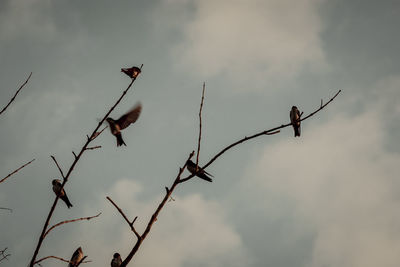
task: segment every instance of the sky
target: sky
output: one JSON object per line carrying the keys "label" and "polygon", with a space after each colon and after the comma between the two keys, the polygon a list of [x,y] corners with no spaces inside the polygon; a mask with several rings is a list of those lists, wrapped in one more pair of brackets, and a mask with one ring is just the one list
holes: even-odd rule
{"label": "sky", "polygon": [[[400,158],[400,60],[399,47],[400,3],[396,1],[322,0],[201,0],[97,1],[4,0],[0,2],[0,108],[7,104],[20,84],[33,72],[31,79],[8,109],[0,117],[0,179],[32,158],[36,160],[0,185],[0,205],[14,211],[0,210],[0,249],[9,248],[10,260],[0,262],[0,266],[26,266],[31,258],[44,222],[54,198],[50,182],[61,175],[49,156],[54,155],[65,172],[73,161],[72,151],[78,152],[99,121],[131,82],[119,69],[144,64],[143,71],[111,117],[118,118],[140,101],[144,107],[138,121],[123,132],[126,147],[117,147],[115,137],[107,130],[92,143],[103,148],[85,152],[64,187],[74,208],[68,209],[62,201],[58,203],[51,223],[103,213],[96,219],[67,224],[52,231],[43,244],[38,257],[53,255],[68,259],[79,245],[92,262],[84,266],[109,266],[115,251],[126,257],[136,240],[125,221],[104,197],[110,196],[132,220],[137,215],[136,228],[141,233],[155,209],[191,151],[197,149],[198,115],[202,86],[206,82],[200,163],[204,164],[225,146],[243,137],[289,122],[289,109],[295,104],[305,115],[319,107],[322,98],[326,101],[340,89],[342,93],[325,109],[302,123],[302,136],[294,139],[292,128],[286,128],[276,135],[260,137],[242,144],[226,153],[206,169],[215,176],[212,184],[196,178],[177,187],[173,194],[174,201],[168,202],[136,256],[130,265],[160,267],[235,266],[264,267],[354,267],[397,266],[400,261],[400,184],[398,173]],[[42,266],[66,266],[61,262],[49,259]]]}

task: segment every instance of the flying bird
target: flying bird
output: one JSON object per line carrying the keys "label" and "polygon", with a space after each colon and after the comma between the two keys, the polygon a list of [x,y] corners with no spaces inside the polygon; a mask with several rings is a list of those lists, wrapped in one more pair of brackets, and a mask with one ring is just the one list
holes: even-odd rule
{"label": "flying bird", "polygon": [[142,108],[142,107],[141,103],[137,103],[130,111],[122,116],[117,120],[115,120],[111,118],[110,117],[106,119],[109,124],[111,132],[117,139],[117,146],[119,146],[126,145],[122,138],[121,131],[121,130],[126,128],[131,124],[135,122],[139,118]]}
{"label": "flying bird", "polygon": [[290,118],[294,131],[294,135],[295,137],[299,136],[300,137],[301,128],[300,126],[300,122],[299,120],[301,115],[300,112],[296,106],[292,106],[292,108],[290,112]]}
{"label": "flying bird", "polygon": [[72,256],[69,264],[68,267],[76,267],[80,261],[83,257],[83,253],[81,247],[79,247],[73,254]]}
{"label": "flying bird", "polygon": [[192,161],[189,159],[187,162],[187,168],[191,173],[200,178],[209,182],[212,182],[212,180],[210,177],[210,176],[213,177],[212,175],[208,173],[199,166],[198,166],[196,171],[196,164]]}
{"label": "flying bird", "polygon": [[61,180],[57,179],[55,179],[52,181],[53,189],[54,193],[62,199],[66,204],[68,208],[72,207],[73,206],[69,200],[62,186]]}
{"label": "flying bird", "polygon": [[120,267],[121,263],[122,265],[122,260],[120,255],[119,253],[115,253],[113,256],[113,258],[111,262],[111,267]]}
{"label": "flying bird", "polygon": [[125,73],[128,76],[132,79],[136,78],[141,72],[141,69],[137,67],[134,66],[130,68],[121,68],[121,72]]}

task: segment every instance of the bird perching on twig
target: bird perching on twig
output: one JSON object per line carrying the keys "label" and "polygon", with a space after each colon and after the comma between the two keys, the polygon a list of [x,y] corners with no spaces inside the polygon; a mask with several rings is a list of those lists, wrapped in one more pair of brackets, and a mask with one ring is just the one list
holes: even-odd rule
{"label": "bird perching on twig", "polygon": [[290,118],[294,131],[294,136],[297,137],[297,136],[300,137],[301,130],[300,119],[301,115],[300,112],[296,106],[292,106],[292,108],[290,112]]}
{"label": "bird perching on twig", "polygon": [[141,69],[137,67],[134,66],[130,68],[121,68],[121,72],[125,73],[128,76],[132,79],[136,78],[141,72]]}
{"label": "bird perching on twig", "polygon": [[200,178],[209,182],[212,182],[212,177],[214,177],[203,169],[198,166],[196,171],[196,164],[192,161],[189,159],[187,162],[187,168],[191,173]]}
{"label": "bird perching on twig", "polygon": [[52,188],[55,194],[61,198],[66,204],[68,208],[71,208],[73,206],[69,200],[67,194],[66,194],[64,189],[62,188],[62,184],[60,180],[58,179],[54,179],[52,182],[53,188]]}

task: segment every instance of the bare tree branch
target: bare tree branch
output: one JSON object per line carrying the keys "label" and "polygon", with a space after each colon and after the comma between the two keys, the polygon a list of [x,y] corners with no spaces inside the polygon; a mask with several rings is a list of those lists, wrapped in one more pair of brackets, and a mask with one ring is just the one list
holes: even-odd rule
{"label": "bare tree branch", "polygon": [[197,171],[199,159],[199,156],[201,143],[202,123],[202,111],[204,99],[205,87],[205,83],[204,81],[203,86],[202,95],[200,107],[199,112],[199,130],[198,145],[196,157],[196,171]]}
{"label": "bare tree branch", "polygon": [[101,215],[101,211],[100,213],[94,216],[85,217],[69,220],[65,220],[58,223],[52,226],[45,232],[44,237],[48,235],[47,234],[55,228],[64,224],[70,223],[83,220],[89,220],[100,216]]}
{"label": "bare tree branch", "polygon": [[59,164],[53,155],[51,155],[51,157],[55,163],[63,179],[65,179],[64,173],[63,172]]}
{"label": "bare tree branch", "polygon": [[103,146],[100,145],[92,147],[87,147],[86,150],[93,150],[98,149],[102,147]]}
{"label": "bare tree branch", "polygon": [[[98,130],[102,124],[115,108],[121,101],[129,90],[136,79],[136,77],[131,79],[131,81],[127,88],[123,92],[122,94],[115,103],[104,116],[95,128],[92,133],[87,139],[85,143],[71,165],[64,179],[60,190],[62,190],[67,182],[70,175],[74,169],[80,158],[85,151],[88,146],[93,139],[99,135]],[[42,229],[38,242],[31,260],[29,266],[33,267],[37,256],[41,246],[44,239],[44,235],[47,229],[50,220],[53,214],[59,198],[59,195],[56,195],[55,199],[51,207],[48,215]]]}
{"label": "bare tree branch", "polygon": [[27,84],[32,74],[32,71],[26,80],[19,88],[6,106],[0,111],[0,115],[4,112],[15,99],[18,94],[23,87]]}
{"label": "bare tree branch", "polygon": [[11,176],[16,173],[23,168],[32,163],[35,159],[32,160],[27,163],[26,163],[11,173],[7,175],[7,176],[0,180],[0,184],[1,183],[3,182]]}
{"label": "bare tree branch", "polygon": [[108,199],[119,212],[123,217],[130,227],[131,229],[139,240],[141,237],[138,233],[133,225],[136,220],[137,220],[137,215],[131,223],[124,213],[119,207],[111,198],[107,196],[106,198]]}
{"label": "bare tree branch", "polygon": [[96,133],[92,136],[91,140],[93,140],[99,136],[107,127],[108,129],[108,126],[106,126],[99,132],[94,132]]}
{"label": "bare tree branch", "polygon": [[[165,187],[166,191],[165,195],[163,199],[152,216],[145,230],[141,236],[141,238],[137,240],[134,246],[128,255],[119,267],[126,267],[132,259],[138,250],[144,240],[150,231],[152,226],[157,219],[158,215],[170,197],[176,186],[181,183],[188,180],[194,176],[193,173],[187,177],[182,179],[180,178],[183,172],[186,167],[186,161],[183,167],[179,169],[179,172],[172,185],[171,188]],[[279,133],[281,129],[292,125],[291,123],[283,125],[267,130],[261,132],[251,136],[243,138],[238,141],[233,143],[225,148],[210,160],[203,168],[204,169],[209,166],[219,157],[231,148],[239,144],[260,136],[265,135],[273,135]],[[341,91],[339,90],[325,105],[321,105],[318,109],[311,113],[307,116],[299,120],[300,121],[304,120],[312,116],[322,109],[327,105],[334,100]],[[188,160],[192,158],[194,154],[194,150],[189,156]],[[201,133],[199,133],[199,144],[201,140]],[[199,115],[201,118],[201,113],[202,103],[201,105]],[[198,153],[199,155],[200,146],[198,144]],[[203,103],[204,92],[204,88],[203,91],[202,101]],[[126,217],[123,215],[125,219],[129,222]]]}
{"label": "bare tree branch", "polygon": [[6,255],[6,250],[8,249],[7,247],[2,250],[0,250],[0,255],[1,259],[0,257],[0,262],[4,260],[4,259],[8,260],[8,257],[12,255],[8,253]]}
{"label": "bare tree branch", "polygon": [[11,212],[12,214],[13,210],[11,208],[1,207],[0,207],[1,210],[7,210]]}
{"label": "bare tree branch", "polygon": [[[34,262],[34,265],[36,265],[36,264],[40,266],[41,266],[40,262],[41,262],[48,259],[52,258],[55,259],[68,263],[70,263],[70,260],[67,260],[63,258],[55,256],[47,256],[45,257],[44,257]],[[84,256],[78,264],[77,266],[78,266],[82,263],[88,263],[92,262],[91,260],[85,261],[84,261],[87,257],[88,256]]]}
{"label": "bare tree branch", "polygon": [[[269,135],[277,133],[277,131],[281,129],[292,125],[292,123],[288,123],[268,130],[263,131],[248,137],[247,136],[229,145],[223,149],[217,154],[206,164],[201,168],[205,169],[209,166],[218,158],[228,150],[243,142],[250,140],[263,135]],[[341,91],[340,89],[327,103],[321,106],[313,112],[298,121],[303,121],[309,118],[314,115],[320,111],[324,108],[338,96]]]}
{"label": "bare tree branch", "polygon": [[169,190],[166,190],[166,194],[149,221],[142,235],[137,240],[134,246],[128,255],[125,259],[120,266],[121,267],[126,267],[129,263],[138,250],[142,243],[149,233],[155,221],[156,222],[157,221],[157,217],[160,212],[170,197],[172,193],[175,188],[179,183],[180,178],[186,167],[187,163],[187,161],[193,157],[194,155],[194,151],[192,151],[188,158],[185,162],[182,168],[180,168],[178,174]]}

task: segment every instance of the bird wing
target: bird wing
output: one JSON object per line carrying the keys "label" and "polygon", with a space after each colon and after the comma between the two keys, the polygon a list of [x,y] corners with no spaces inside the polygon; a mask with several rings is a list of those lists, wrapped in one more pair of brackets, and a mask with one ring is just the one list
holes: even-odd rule
{"label": "bird wing", "polygon": [[129,125],[133,123],[139,118],[142,108],[142,107],[141,103],[137,103],[133,108],[132,110],[122,116],[116,121],[117,123],[120,127],[120,129],[124,129],[128,127]]}

